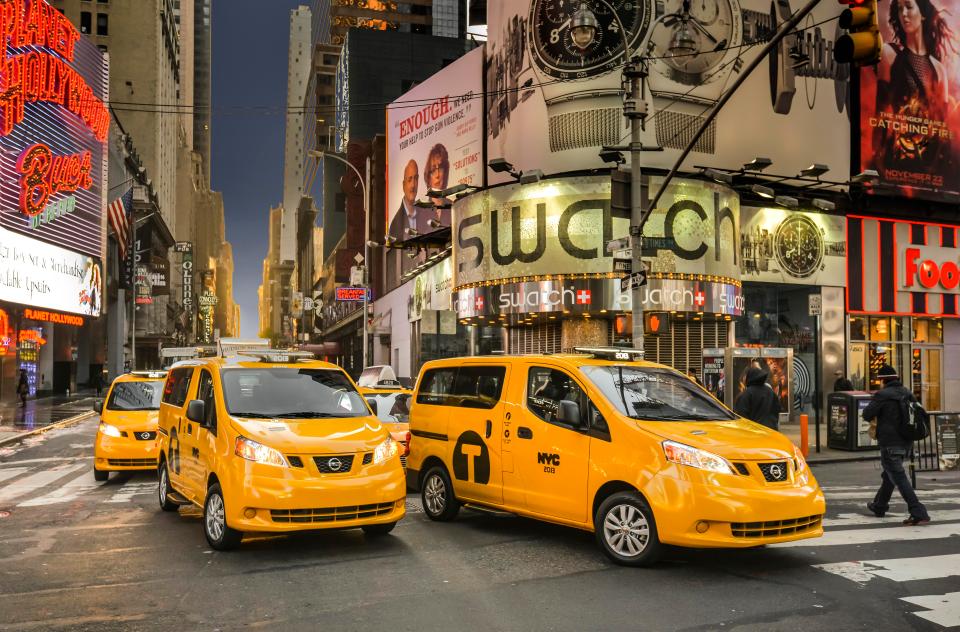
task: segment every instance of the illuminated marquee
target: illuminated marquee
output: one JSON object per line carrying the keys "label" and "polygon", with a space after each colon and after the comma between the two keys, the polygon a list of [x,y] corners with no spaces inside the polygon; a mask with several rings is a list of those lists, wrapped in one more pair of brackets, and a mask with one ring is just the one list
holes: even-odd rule
{"label": "illuminated marquee", "polygon": [[66,324],[81,327],[84,325],[84,318],[80,316],[27,308],[24,311],[24,317],[28,320],[57,323],[55,324]]}

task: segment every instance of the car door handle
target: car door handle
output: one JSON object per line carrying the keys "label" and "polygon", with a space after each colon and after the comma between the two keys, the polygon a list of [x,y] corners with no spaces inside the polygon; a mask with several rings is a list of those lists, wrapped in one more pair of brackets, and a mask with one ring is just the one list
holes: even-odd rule
{"label": "car door handle", "polygon": [[187,434],[192,434],[192,426],[193,425],[189,424],[187,426]]}
{"label": "car door handle", "polygon": [[199,449],[195,447],[193,447],[191,451],[194,458],[198,458],[199,456]]}
{"label": "car door handle", "polygon": [[486,420],[486,427],[485,438],[489,439],[491,437],[492,433],[492,421],[490,420]]}
{"label": "car door handle", "polygon": [[532,439],[533,435],[532,430],[529,428],[521,426],[517,430],[517,437],[521,439]]}

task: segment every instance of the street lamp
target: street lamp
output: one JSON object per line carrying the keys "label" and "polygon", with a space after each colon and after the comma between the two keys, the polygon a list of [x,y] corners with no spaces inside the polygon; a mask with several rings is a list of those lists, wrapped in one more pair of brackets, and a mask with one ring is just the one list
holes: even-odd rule
{"label": "street lamp", "polygon": [[331,158],[342,163],[351,169],[356,175],[362,188],[365,225],[364,259],[363,263],[364,277],[363,312],[362,316],[363,338],[362,350],[363,356],[361,369],[366,368],[368,360],[368,299],[370,283],[369,268],[370,244],[374,243],[368,240],[370,232],[370,181],[371,161],[369,155],[365,160],[365,175],[361,173],[354,165],[344,158],[336,154],[313,150],[309,150],[308,155],[315,158],[319,161],[325,158]]}

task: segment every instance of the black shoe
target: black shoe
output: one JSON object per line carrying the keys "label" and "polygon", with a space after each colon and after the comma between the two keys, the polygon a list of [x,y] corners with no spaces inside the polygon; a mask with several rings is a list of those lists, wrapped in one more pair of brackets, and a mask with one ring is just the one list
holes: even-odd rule
{"label": "black shoe", "polygon": [[903,525],[908,526],[924,526],[930,524],[930,518],[918,518],[911,516],[903,521]]}
{"label": "black shoe", "polygon": [[885,510],[881,510],[872,502],[868,502],[867,505],[868,510],[876,517],[881,518],[885,516]]}

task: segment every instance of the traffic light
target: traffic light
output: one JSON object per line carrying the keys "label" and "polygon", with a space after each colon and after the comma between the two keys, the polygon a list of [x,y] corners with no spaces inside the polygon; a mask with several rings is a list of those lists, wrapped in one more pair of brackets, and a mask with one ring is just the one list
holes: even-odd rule
{"label": "traffic light", "polygon": [[874,65],[879,62],[881,53],[882,39],[879,30],[877,0],[839,0],[843,4],[849,5],[839,16],[839,27],[848,31],[837,39],[834,45],[833,55],[835,60],[840,63],[853,63],[859,66]]}

